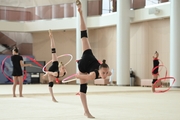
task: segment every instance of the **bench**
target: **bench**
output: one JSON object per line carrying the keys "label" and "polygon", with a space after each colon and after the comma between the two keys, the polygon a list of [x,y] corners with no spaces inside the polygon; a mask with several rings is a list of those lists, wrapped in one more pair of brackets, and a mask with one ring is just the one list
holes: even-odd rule
{"label": "bench", "polygon": [[141,79],[141,86],[143,87],[147,87],[152,86],[152,79]]}
{"label": "bench", "polygon": [[109,79],[96,79],[95,81],[94,79],[94,84],[97,85],[105,85],[109,84]]}

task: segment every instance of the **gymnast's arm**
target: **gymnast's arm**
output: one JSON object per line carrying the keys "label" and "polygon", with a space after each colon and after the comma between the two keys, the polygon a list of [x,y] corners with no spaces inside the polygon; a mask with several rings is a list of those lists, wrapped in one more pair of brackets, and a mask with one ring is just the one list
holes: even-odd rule
{"label": "gymnast's arm", "polygon": [[78,74],[77,73],[76,78],[84,80],[94,80],[96,76],[95,72],[91,72],[90,74],[82,74],[84,75]]}
{"label": "gymnast's arm", "polygon": [[20,62],[21,67],[28,67],[29,65],[29,67],[33,65],[31,64],[24,64],[24,61],[22,59]]}

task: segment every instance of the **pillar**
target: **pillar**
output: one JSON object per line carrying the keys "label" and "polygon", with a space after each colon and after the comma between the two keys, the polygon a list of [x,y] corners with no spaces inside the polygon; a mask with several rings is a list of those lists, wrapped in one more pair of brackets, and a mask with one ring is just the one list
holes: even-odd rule
{"label": "pillar", "polygon": [[180,67],[180,53],[179,55],[180,47],[180,32],[179,34],[180,28],[180,15],[179,13],[180,9],[179,4],[180,6],[180,0],[171,0],[171,6],[169,7],[171,7],[170,11],[171,9],[170,16],[170,76],[174,77],[176,80],[174,84],[171,86],[176,87],[180,87],[180,73],[179,75]]}
{"label": "pillar", "polygon": [[117,31],[117,36],[116,53],[116,64],[117,62],[116,75],[117,75],[116,77],[117,85],[122,85],[120,86],[129,85],[130,83],[130,71],[129,73],[130,65],[130,19],[129,15],[130,11],[130,0],[117,0],[117,27],[116,25]]}

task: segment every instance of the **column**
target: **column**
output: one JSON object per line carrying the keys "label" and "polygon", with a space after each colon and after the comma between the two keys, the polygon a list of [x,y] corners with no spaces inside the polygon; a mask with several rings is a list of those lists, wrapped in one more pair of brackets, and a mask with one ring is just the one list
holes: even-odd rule
{"label": "column", "polygon": [[180,67],[180,53],[179,55],[180,47],[180,33],[179,35],[180,27],[180,15],[179,13],[180,9],[179,4],[180,6],[180,0],[171,0],[171,4],[170,8],[171,6],[170,22],[170,76],[174,77],[176,80],[174,84],[173,83],[173,87],[180,87],[180,73],[179,75]]}
{"label": "column", "polygon": [[117,63],[116,74],[117,75],[116,77],[117,85],[129,85],[130,83],[130,71],[129,73],[130,65],[130,19],[129,15],[130,11],[130,0],[117,0],[117,34],[116,54],[117,55],[116,62]]}
{"label": "column", "polygon": [[[81,36],[80,30],[81,32],[80,27],[80,17],[78,12],[77,10],[77,14],[76,17],[77,15],[76,20],[76,58],[77,60],[81,58],[82,54],[82,46],[81,39],[80,34]],[[86,22],[87,20],[87,0],[79,0],[81,1],[83,14],[85,23],[88,23]],[[76,72],[78,72],[78,66],[76,63]],[[77,80],[76,83],[79,84],[79,80]]]}

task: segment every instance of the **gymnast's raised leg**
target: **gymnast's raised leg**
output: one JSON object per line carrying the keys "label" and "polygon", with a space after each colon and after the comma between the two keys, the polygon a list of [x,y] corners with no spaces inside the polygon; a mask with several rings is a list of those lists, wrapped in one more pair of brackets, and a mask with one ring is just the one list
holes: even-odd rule
{"label": "gymnast's raised leg", "polygon": [[55,45],[53,36],[51,32],[52,31],[49,31],[49,35],[51,43],[51,47],[52,57],[52,66],[50,67],[48,72],[46,73],[48,77],[49,81],[49,89],[52,99],[52,101],[57,102],[58,102],[55,98],[54,96],[53,89],[52,89],[54,84],[55,76],[58,76],[58,72],[54,72],[57,71],[58,71],[58,61],[56,53]]}
{"label": "gymnast's raised leg", "polygon": [[[91,49],[91,47],[89,43],[89,41],[87,37],[87,30],[84,20],[81,7],[81,2],[78,0],[76,2],[78,9],[78,10],[80,17],[81,27],[80,25],[81,29],[81,36],[83,52],[88,49]],[[96,118],[94,117],[93,117],[89,111],[87,103],[86,95],[87,89],[87,81],[82,79],[80,79],[80,85],[81,83],[80,88],[80,96],[81,100],[84,110],[84,115],[88,117],[89,118]],[[82,74],[84,73],[79,73]]]}

